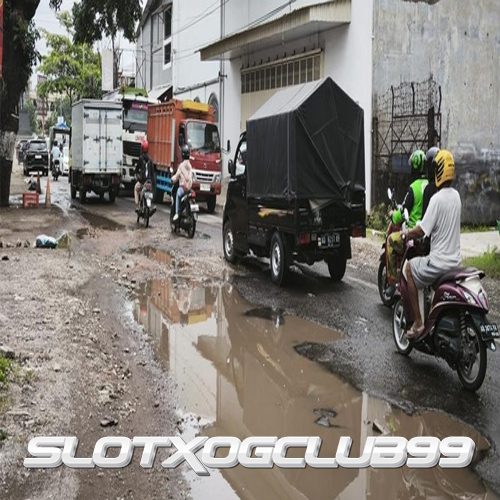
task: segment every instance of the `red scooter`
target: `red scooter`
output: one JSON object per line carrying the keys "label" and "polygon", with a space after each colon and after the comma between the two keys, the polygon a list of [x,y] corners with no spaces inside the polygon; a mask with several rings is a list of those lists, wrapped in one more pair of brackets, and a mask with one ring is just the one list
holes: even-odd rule
{"label": "red scooter", "polygon": [[474,268],[457,268],[443,274],[433,285],[419,292],[419,302],[421,314],[424,321],[424,334],[416,340],[407,340],[406,333],[413,323],[412,311],[409,297],[406,270],[410,258],[422,253],[422,249],[426,246],[409,240],[404,255],[393,313],[393,336],[398,351],[404,355],[409,355],[414,348],[424,353],[445,359],[450,367],[456,371],[463,387],[473,392],[480,388],[485,378],[487,363],[487,347],[492,351],[496,350],[495,340],[500,337],[497,325],[488,321],[487,316],[489,308],[487,295],[480,282],[485,273]]}

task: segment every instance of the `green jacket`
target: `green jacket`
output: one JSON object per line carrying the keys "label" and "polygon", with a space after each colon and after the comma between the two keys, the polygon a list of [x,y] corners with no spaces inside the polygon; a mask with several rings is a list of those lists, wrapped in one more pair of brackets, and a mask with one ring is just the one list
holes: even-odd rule
{"label": "green jacket", "polygon": [[409,213],[409,220],[408,225],[410,229],[415,227],[417,222],[422,220],[423,204],[423,195],[425,189],[428,184],[428,180],[420,178],[414,181],[410,186],[403,201],[401,209],[394,212],[392,219],[394,224],[399,225],[403,224],[403,213],[406,207]]}

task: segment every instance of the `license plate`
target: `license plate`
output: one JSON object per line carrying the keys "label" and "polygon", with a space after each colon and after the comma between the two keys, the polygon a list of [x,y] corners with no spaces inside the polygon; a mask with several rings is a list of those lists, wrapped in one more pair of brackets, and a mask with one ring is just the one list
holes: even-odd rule
{"label": "license plate", "polygon": [[192,204],[191,207],[191,212],[196,213],[194,212],[199,212],[199,205],[197,204]]}
{"label": "license plate", "polygon": [[480,328],[481,334],[488,334],[492,336],[494,338],[499,338],[500,336],[497,324],[495,323],[492,323],[488,324],[484,324],[480,325]]}
{"label": "license plate", "polygon": [[327,234],[321,235],[321,246],[324,247],[331,247],[336,245],[340,243],[340,234],[338,233],[330,233],[332,234]]}
{"label": "license plate", "polygon": [[147,197],[146,202],[149,209],[151,206],[151,202],[152,200],[148,198]]}
{"label": "license plate", "polygon": [[40,155],[35,155],[35,159],[42,159],[42,156]]}
{"label": "license plate", "polygon": [[211,185],[209,184],[200,184],[200,191],[209,192],[211,189]]}

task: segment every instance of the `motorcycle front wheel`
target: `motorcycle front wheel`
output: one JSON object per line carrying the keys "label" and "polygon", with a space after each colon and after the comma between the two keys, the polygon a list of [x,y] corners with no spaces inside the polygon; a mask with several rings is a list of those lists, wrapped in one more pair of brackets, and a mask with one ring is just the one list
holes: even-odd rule
{"label": "motorcycle front wheel", "polygon": [[403,302],[401,298],[399,298],[396,303],[393,310],[393,335],[396,347],[399,353],[408,356],[411,352],[413,348],[406,336],[407,327],[406,323],[406,319],[404,311]]}
{"label": "motorcycle front wheel", "polygon": [[477,391],[481,386],[485,377],[487,365],[487,356],[486,347],[476,326],[470,317],[466,319],[466,345],[463,345],[463,357],[457,367],[457,373],[461,383],[464,388],[470,391]]}
{"label": "motorcycle front wheel", "polygon": [[144,217],[145,227],[147,228],[149,225],[150,211],[149,207],[146,206],[144,210]]}

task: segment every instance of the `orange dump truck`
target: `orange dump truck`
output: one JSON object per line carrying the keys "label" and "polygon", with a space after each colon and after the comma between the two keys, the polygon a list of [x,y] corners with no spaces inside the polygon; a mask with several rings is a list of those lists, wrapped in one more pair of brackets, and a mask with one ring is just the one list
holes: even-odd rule
{"label": "orange dump truck", "polygon": [[193,168],[193,188],[196,192],[197,200],[201,202],[206,201],[209,213],[215,210],[217,196],[221,191],[221,151],[218,127],[214,122],[214,112],[212,107],[206,104],[190,101],[174,100],[165,103],[149,105],[147,134],[149,146],[149,155],[155,165],[155,196],[156,202],[162,202],[164,192],[170,195],[172,190],[169,168],[173,166],[174,172],[182,161],[181,150],[182,146],[187,143],[190,147],[191,152],[190,161]]}

